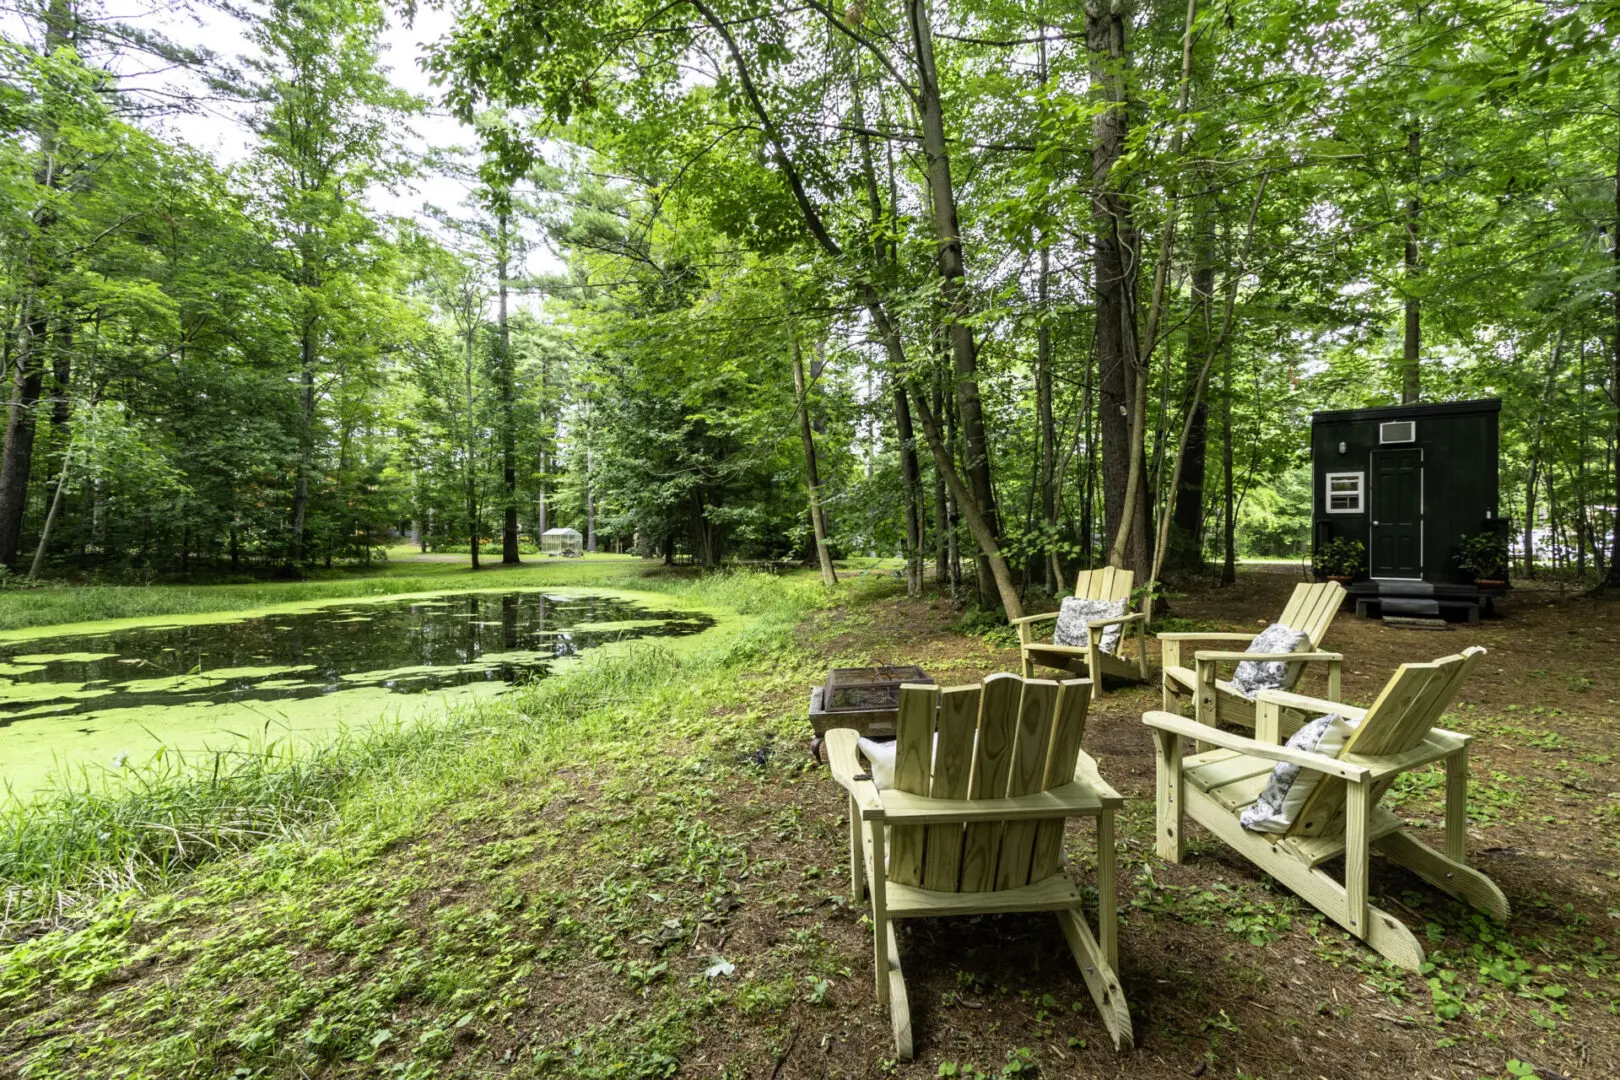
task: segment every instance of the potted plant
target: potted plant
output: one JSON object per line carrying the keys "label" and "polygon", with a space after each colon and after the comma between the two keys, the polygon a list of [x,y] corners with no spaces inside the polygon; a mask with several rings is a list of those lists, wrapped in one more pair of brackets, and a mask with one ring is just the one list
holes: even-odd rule
{"label": "potted plant", "polygon": [[1507,586],[1503,575],[1508,561],[1508,547],[1506,538],[1497,532],[1491,531],[1464,537],[1455,560],[1461,569],[1473,575],[1477,587],[1500,588]]}
{"label": "potted plant", "polygon": [[1316,565],[1318,575],[1347,586],[1362,568],[1366,548],[1361,541],[1346,537],[1338,537],[1325,544],[1317,554]]}

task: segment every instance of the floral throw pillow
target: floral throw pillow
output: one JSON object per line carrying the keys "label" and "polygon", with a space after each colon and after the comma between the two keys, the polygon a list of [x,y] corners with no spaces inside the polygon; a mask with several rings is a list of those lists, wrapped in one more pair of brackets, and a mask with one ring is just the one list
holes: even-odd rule
{"label": "floral throw pillow", "polygon": [[[1242,812],[1239,823],[1253,832],[1282,834],[1288,831],[1309,796],[1325,774],[1290,763],[1280,762],[1274,768],[1258,800]],[[1355,727],[1353,722],[1339,715],[1329,715],[1309,721],[1287,740],[1287,747],[1337,758]]]}
{"label": "floral throw pillow", "polygon": [[[1230,683],[1234,690],[1253,701],[1258,691],[1265,689],[1281,689],[1287,675],[1288,661],[1241,661],[1236,668]],[[1245,651],[1253,653],[1271,654],[1297,652],[1305,649],[1309,642],[1308,635],[1280,623],[1272,623],[1252,639]]]}
{"label": "floral throw pillow", "polygon": [[[1070,597],[1064,599],[1053,635],[1053,644],[1076,647],[1086,647],[1090,640],[1089,622],[1093,620],[1115,618],[1125,615],[1126,601]],[[1099,646],[1101,651],[1114,654],[1121,637],[1122,626],[1116,624],[1103,628]]]}

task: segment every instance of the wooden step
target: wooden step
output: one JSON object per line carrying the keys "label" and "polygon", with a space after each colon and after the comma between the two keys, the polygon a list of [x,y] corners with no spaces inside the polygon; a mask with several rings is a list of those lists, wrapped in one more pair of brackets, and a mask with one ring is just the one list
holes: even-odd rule
{"label": "wooden step", "polygon": [[1436,631],[1452,631],[1452,625],[1442,618],[1426,617],[1384,616],[1382,620],[1385,625],[1408,629],[1414,629]]}

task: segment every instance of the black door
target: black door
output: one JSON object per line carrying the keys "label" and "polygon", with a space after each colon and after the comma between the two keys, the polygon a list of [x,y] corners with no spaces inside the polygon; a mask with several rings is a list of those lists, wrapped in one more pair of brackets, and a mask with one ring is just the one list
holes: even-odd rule
{"label": "black door", "polygon": [[1414,449],[1376,451],[1372,454],[1370,571],[1373,577],[1398,578],[1419,578],[1422,572],[1422,529],[1423,471],[1422,450]]}

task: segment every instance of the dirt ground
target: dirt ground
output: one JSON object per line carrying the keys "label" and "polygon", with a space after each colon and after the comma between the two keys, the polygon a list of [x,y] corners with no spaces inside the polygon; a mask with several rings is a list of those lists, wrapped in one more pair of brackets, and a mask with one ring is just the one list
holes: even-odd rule
{"label": "dirt ground", "polygon": [[[1153,752],[1140,714],[1159,705],[1156,687],[1116,685],[1092,707],[1084,743],[1129,803],[1120,831],[1121,970],[1136,1026],[1135,1053],[1115,1055],[1051,919],[1037,916],[903,923],[901,942],[917,1040],[917,1061],[895,1069],[897,1075],[1016,1075],[1022,1048],[1058,1075],[1284,1077],[1620,1076],[1620,972],[1611,943],[1620,920],[1620,781],[1613,719],[1620,694],[1620,606],[1524,584],[1501,606],[1501,618],[1442,632],[1399,628],[1341,613],[1323,646],[1345,654],[1344,696],[1365,705],[1401,661],[1432,659],[1478,643],[1490,652],[1455,705],[1449,725],[1472,734],[1470,859],[1499,883],[1514,909],[1505,932],[1398,868],[1376,862],[1373,903],[1403,918],[1426,942],[1433,970],[1423,979],[1394,970],[1217,842],[1194,831],[1183,866],[1167,865],[1152,855]],[[946,606],[897,601],[879,609],[878,622],[823,643],[829,661],[918,662],[946,685],[1017,667],[1016,649],[980,653],[977,641],[949,632]],[[1173,598],[1173,616],[1212,629],[1258,628],[1280,611],[1298,574],[1248,571],[1236,589],[1201,588]],[[881,1057],[888,1029],[871,1006],[869,979],[862,1008],[848,1009],[834,1039],[850,1041],[853,1054],[835,1052],[815,1031],[801,1031],[778,1075],[820,1076]],[[1407,791],[1395,808],[1411,820],[1442,826],[1438,786],[1426,783]],[[811,813],[841,819],[842,802],[830,780],[797,786]],[[852,917],[837,937],[848,950],[869,947]],[[1093,838],[1074,825],[1070,845],[1083,864]]]}

